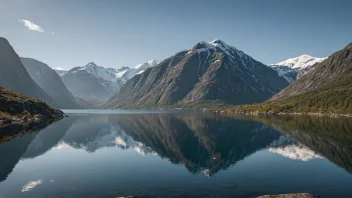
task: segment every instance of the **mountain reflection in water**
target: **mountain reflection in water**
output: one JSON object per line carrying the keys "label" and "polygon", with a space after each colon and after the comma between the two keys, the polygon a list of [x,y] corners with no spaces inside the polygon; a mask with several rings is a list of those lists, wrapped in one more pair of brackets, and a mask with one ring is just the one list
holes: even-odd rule
{"label": "mountain reflection in water", "polygon": [[[175,164],[179,164],[185,167],[192,174],[203,174],[207,176],[213,176],[232,167],[236,168],[236,164],[261,151],[266,151],[290,160],[305,162],[315,159],[327,159],[348,172],[352,173],[352,150],[351,119],[300,117],[227,117],[214,114],[198,113],[162,113],[158,114],[132,114],[110,115],[77,115],[73,114],[63,120],[49,126],[36,133],[31,133],[4,143],[0,144],[0,181],[7,182],[16,165],[29,159],[34,159],[52,152],[57,152],[68,148],[83,151],[88,154],[99,157],[95,153],[102,149],[116,149],[133,151],[138,155],[148,156],[152,155]],[[24,184],[23,192],[34,192],[38,188],[44,188],[45,180],[41,178],[33,178]],[[284,190],[270,189],[262,189],[256,193],[265,192],[285,192]],[[267,154],[269,158],[258,157],[258,167],[261,159],[267,162],[271,155]],[[248,188],[247,191],[241,192],[244,197],[252,195]],[[223,192],[232,191],[228,189]],[[352,181],[351,176],[347,177]]]}

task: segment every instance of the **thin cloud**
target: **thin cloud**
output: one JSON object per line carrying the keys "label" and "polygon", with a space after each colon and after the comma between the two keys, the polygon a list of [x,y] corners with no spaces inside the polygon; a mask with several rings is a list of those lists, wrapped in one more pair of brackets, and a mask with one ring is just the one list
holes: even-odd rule
{"label": "thin cloud", "polygon": [[28,28],[28,30],[39,32],[44,32],[43,28],[40,26],[36,24],[35,23],[28,20],[22,19],[17,20],[24,25],[24,26]]}

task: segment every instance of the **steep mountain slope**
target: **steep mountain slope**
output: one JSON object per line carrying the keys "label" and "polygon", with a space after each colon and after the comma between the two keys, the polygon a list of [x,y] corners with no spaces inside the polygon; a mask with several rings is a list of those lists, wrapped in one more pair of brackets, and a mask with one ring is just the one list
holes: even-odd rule
{"label": "steep mountain slope", "polygon": [[335,113],[352,114],[352,43],[343,49],[331,55],[325,60],[317,65],[314,70],[306,74],[276,95],[272,97],[271,101],[262,104],[251,106],[237,107],[233,110],[242,111],[278,112],[305,112],[328,113]]}
{"label": "steep mountain slope", "polygon": [[295,70],[287,66],[271,65],[271,68],[277,71],[279,76],[285,77],[284,78],[288,81],[286,82],[291,83],[293,82],[297,79],[298,75],[298,72]]}
{"label": "steep mountain slope", "polygon": [[215,40],[209,43],[203,42],[198,43],[191,49],[187,51],[182,51],[171,57],[166,59],[153,68],[148,69],[143,73],[134,77],[125,83],[121,88],[120,93],[111,98],[105,107],[114,108],[132,108],[157,107],[178,103],[198,103],[203,101],[216,100],[220,100],[232,104],[241,104],[265,101],[289,84],[283,77],[278,76],[277,72],[233,47],[229,46],[220,40]]}
{"label": "steep mountain slope", "polygon": [[31,77],[35,82],[37,84],[48,94],[57,101],[58,104],[64,108],[82,108],[76,103],[72,94],[66,88],[58,74],[46,64],[34,59],[28,58],[21,58],[21,61]]}
{"label": "steep mountain slope", "polygon": [[143,63],[139,64],[136,66],[127,70],[123,70],[123,71],[116,74],[116,77],[122,79],[120,80],[124,83],[128,80],[135,76],[135,75],[143,73],[148,68],[156,66],[159,62],[155,60],[152,60],[146,63]]}
{"label": "steep mountain slope", "polygon": [[61,68],[62,67],[58,67],[53,70],[60,76],[62,76],[68,72],[68,71]]}
{"label": "steep mountain slope", "polygon": [[70,70],[65,74],[61,77],[65,85],[72,94],[76,97],[81,98],[92,104],[97,105],[103,102],[110,97],[111,93],[119,89],[120,87],[120,82],[114,80],[116,79],[114,73],[100,66],[98,66],[94,63],[90,63],[83,67],[76,67]]}
{"label": "steep mountain slope", "polygon": [[[83,67],[76,67],[66,72],[62,73],[61,77],[64,83],[74,96],[78,98],[81,98],[94,105],[98,105],[105,102],[108,99],[115,93],[119,91],[121,86],[129,79],[138,73],[143,73],[145,69],[156,65],[157,61],[153,60],[149,62],[141,64],[133,68],[125,67],[119,68],[121,69],[106,68],[98,66],[94,63],[90,63]],[[59,73],[63,71],[61,71],[55,71]]]}
{"label": "steep mountain slope", "polygon": [[280,66],[286,66],[291,68],[297,71],[298,73],[297,79],[298,78],[299,78],[310,71],[313,70],[316,65],[321,62],[325,60],[327,58],[321,58],[313,57],[309,55],[301,55],[301,56],[293,58],[288,59],[279,63],[270,65],[271,66],[275,67]]}
{"label": "steep mountain slope", "polygon": [[40,88],[34,81],[30,76],[25,68],[22,63],[19,57],[9,43],[5,38],[0,37],[0,86],[4,87],[23,94],[27,96],[39,99],[46,102],[55,107],[61,107],[57,102]]}

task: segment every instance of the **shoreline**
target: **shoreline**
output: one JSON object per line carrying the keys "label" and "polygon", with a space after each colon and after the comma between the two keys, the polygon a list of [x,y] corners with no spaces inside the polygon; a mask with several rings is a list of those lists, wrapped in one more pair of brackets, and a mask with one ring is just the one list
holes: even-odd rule
{"label": "shoreline", "polygon": [[290,113],[278,112],[279,113],[270,112],[246,111],[233,111],[229,110],[227,111],[223,110],[220,110],[216,111],[212,111],[213,113],[228,114],[233,114],[252,115],[302,115],[315,116],[319,116],[338,117],[352,117],[352,114],[347,114],[329,113],[315,113],[311,112],[307,113],[302,113],[294,112]]}
{"label": "shoreline", "polygon": [[67,115],[63,113],[61,114],[53,115],[52,117],[36,116],[22,116],[20,119],[19,116],[13,116],[9,119],[4,120],[0,120],[0,142],[5,142],[12,139],[17,137],[28,133],[29,132],[33,132],[43,128],[57,121],[61,120],[67,116]]}

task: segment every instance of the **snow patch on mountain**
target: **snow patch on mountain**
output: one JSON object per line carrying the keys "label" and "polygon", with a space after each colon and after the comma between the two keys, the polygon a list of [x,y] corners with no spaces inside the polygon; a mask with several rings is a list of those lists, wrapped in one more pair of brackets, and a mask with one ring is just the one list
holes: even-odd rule
{"label": "snow patch on mountain", "polygon": [[55,70],[63,71],[66,70],[60,67],[56,67]]}
{"label": "snow patch on mountain", "polygon": [[281,76],[286,79],[286,81],[290,83],[294,82],[297,78],[298,72],[295,70],[287,66],[283,66],[271,65],[273,66],[269,66],[276,71],[277,71],[278,75]]}
{"label": "snow patch on mountain", "polygon": [[53,70],[60,76],[61,76],[65,75],[68,71],[60,67],[57,67]]}
{"label": "snow patch on mountain", "polygon": [[317,63],[319,63],[325,60],[328,57],[322,58],[313,57],[309,55],[301,55],[301,56],[293,58],[290,58],[284,61],[280,62],[276,64],[272,64],[272,65],[276,65],[287,66],[296,69],[301,69],[306,68],[312,66]]}
{"label": "snow patch on mountain", "polygon": [[112,82],[116,80],[116,75],[112,72],[103,67],[99,66],[98,67],[95,63],[91,62],[92,63],[89,63],[85,66],[80,69],[80,70],[84,70],[93,75],[97,78],[103,79],[107,81],[111,81]]}

